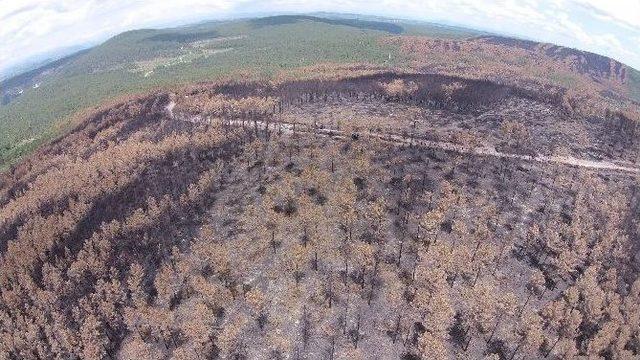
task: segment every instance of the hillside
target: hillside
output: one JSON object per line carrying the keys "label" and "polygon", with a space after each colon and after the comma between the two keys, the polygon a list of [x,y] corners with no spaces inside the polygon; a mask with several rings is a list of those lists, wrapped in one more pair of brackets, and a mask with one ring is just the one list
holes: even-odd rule
{"label": "hillside", "polygon": [[586,116],[569,105],[565,95],[490,81],[369,66],[316,66],[278,74],[273,81],[235,79],[192,85],[129,98],[87,115],[67,134],[28,157],[0,179],[0,352],[9,358],[120,359],[458,359],[575,358],[631,359],[640,356],[640,242],[638,238],[638,149],[633,122],[618,112]]}
{"label": "hillside", "polygon": [[100,45],[0,83],[3,99],[0,109],[0,170],[5,169],[25,155],[73,127],[74,121],[81,117],[73,114],[89,111],[104,101],[154,89],[184,84],[225,78],[239,72],[243,77],[270,78],[282,71],[323,63],[364,63],[476,78],[522,85],[550,85],[575,91],[594,93],[606,98],[606,107],[618,110],[626,110],[625,99],[640,100],[640,78],[638,72],[608,58],[556,46],[503,38],[467,29],[416,22],[331,14],[317,14],[317,16],[279,16],[257,19],[212,22],[170,29],[144,29],[123,33]]}
{"label": "hillside", "polygon": [[608,79],[621,84],[627,83],[629,79],[628,70],[622,63],[605,56],[551,44],[544,44],[532,41],[493,36],[486,36],[477,38],[492,44],[500,45],[527,50],[533,52],[543,53],[546,56],[556,61],[565,63],[578,74],[590,76],[595,80],[603,80]]}

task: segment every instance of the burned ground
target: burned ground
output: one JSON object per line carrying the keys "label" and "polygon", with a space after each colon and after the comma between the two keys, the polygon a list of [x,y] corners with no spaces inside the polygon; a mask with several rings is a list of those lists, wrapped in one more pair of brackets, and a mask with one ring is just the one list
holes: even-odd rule
{"label": "burned ground", "polygon": [[[566,358],[577,355],[607,358],[634,358],[640,354],[638,314],[640,301],[637,172],[534,160],[535,155],[608,162],[636,170],[637,142],[619,113],[598,118],[572,113],[558,97],[487,82],[442,76],[384,73],[346,79],[196,85],[184,90],[135,98],[86,118],[76,129],[15,167],[0,183],[0,290],[0,351],[10,358],[176,358],[441,359],[452,358]],[[496,153],[467,150],[492,148]]]}

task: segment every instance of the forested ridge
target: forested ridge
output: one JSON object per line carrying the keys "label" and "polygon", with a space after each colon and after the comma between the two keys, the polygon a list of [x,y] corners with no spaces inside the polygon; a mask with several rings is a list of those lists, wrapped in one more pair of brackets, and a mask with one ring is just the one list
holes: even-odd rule
{"label": "forested ridge", "polygon": [[314,14],[318,16],[292,15],[205,22],[176,28],[132,30],[119,34],[100,45],[90,48],[0,83],[0,171],[4,171],[18,160],[71,129],[75,112],[91,109],[107,100],[153,89],[170,88],[194,82],[221,80],[231,75],[247,78],[266,78],[270,80],[282,73],[298,72],[299,68],[328,63],[339,65],[364,63],[421,72],[466,77],[531,88],[548,87],[552,90],[570,91],[574,102],[571,106],[580,106],[587,97],[597,96],[604,105],[599,105],[590,110],[609,108],[619,111],[634,112],[629,99],[640,101],[640,73],[632,68],[607,57],[556,45],[502,37],[471,29],[396,19],[374,18],[358,15]]}
{"label": "forested ridge", "polygon": [[597,107],[596,97],[578,107],[570,92],[443,75],[423,74],[363,66],[327,66],[270,81],[231,81],[198,84],[170,91],[132,97],[88,115],[71,132],[36,152],[0,177],[0,356],[9,359],[501,359],[574,358],[630,359],[640,357],[640,242],[638,238],[638,177],[633,173],[463,153],[420,145],[420,141],[438,141],[469,149],[490,148],[513,154],[565,156],[574,159],[593,159],[634,166],[639,151],[634,119],[626,113]]}

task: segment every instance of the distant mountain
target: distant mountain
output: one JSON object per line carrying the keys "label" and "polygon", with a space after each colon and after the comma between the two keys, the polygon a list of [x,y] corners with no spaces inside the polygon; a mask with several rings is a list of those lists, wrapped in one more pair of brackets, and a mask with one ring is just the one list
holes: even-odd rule
{"label": "distant mountain", "polygon": [[71,55],[82,50],[84,50],[96,45],[97,44],[81,44],[74,46],[61,48],[35,55],[17,64],[5,68],[0,74],[0,81],[14,77],[46,66],[51,63]]}
{"label": "distant mountain", "polygon": [[37,89],[45,78],[51,76],[73,60],[86,53],[88,49],[76,51],[75,53],[53,61],[46,61],[45,64],[36,68],[4,80],[0,82],[0,88],[2,92],[2,105],[7,105],[15,98],[23,94],[25,90],[32,88]]}

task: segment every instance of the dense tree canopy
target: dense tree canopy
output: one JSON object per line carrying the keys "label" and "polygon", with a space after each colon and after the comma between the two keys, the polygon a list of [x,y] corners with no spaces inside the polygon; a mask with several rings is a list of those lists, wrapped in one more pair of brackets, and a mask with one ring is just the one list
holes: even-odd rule
{"label": "dense tree canopy", "polygon": [[[490,82],[426,75],[367,73],[359,76],[262,83],[230,82],[194,86],[184,90],[131,99],[87,118],[73,131],[14,168],[0,183],[0,354],[9,359],[227,359],[282,358],[365,359],[370,357],[416,359],[480,358],[497,359],[589,357],[611,359],[640,357],[640,300],[637,174],[614,168],[589,168],[552,158],[559,144],[571,144],[570,154],[578,159],[595,150],[620,162],[637,160],[637,142],[620,149],[616,135],[608,132],[612,123],[603,117],[596,123],[577,113],[568,116],[560,98],[552,99]],[[532,151],[557,161],[537,161],[527,154]],[[470,128],[483,144],[470,141]],[[488,144],[494,152],[475,151]]]}

